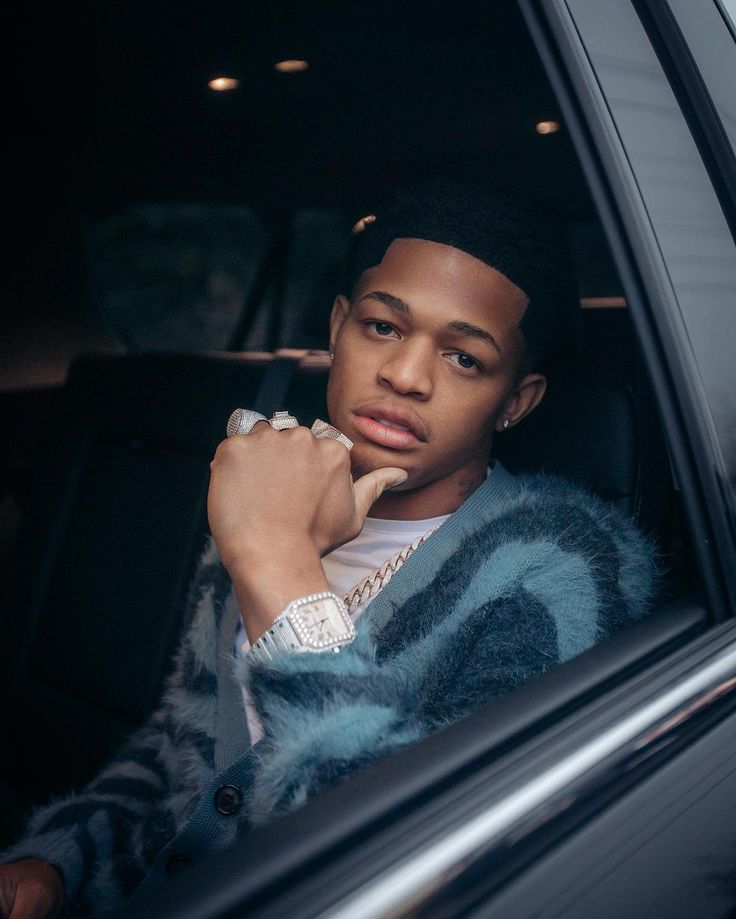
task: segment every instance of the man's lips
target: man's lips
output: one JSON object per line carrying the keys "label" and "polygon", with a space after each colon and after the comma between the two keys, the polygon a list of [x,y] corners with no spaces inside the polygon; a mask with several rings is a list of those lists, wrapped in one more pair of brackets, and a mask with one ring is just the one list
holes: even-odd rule
{"label": "man's lips", "polygon": [[426,429],[420,420],[410,412],[397,410],[383,404],[364,404],[353,411],[356,427],[367,439],[379,445],[395,449],[412,449],[426,439]]}

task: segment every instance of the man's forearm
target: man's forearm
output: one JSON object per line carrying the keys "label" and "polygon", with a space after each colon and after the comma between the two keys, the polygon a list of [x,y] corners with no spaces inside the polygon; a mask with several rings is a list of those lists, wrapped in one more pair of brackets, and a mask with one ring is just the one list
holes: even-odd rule
{"label": "man's forearm", "polygon": [[286,545],[280,546],[269,545],[263,552],[251,553],[236,561],[231,561],[227,567],[235,590],[248,639],[251,645],[261,637],[271,626],[274,620],[290,601],[309,594],[330,590],[319,555],[312,547]]}

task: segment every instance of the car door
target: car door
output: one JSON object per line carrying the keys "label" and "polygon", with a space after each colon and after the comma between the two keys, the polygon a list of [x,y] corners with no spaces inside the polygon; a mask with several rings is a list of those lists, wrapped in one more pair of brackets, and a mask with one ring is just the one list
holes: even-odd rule
{"label": "car door", "polygon": [[135,904],[135,916],[319,916],[328,917],[437,916],[725,916],[736,906],[736,557],[736,370],[732,356],[736,339],[736,272],[733,123],[707,64],[707,48],[717,41],[722,75],[735,72],[736,52],[725,9],[710,0],[699,3],[589,0],[522,0],[521,8],[560,102],[618,267],[658,405],[699,572],[696,588],[657,610],[648,620],[329,792],[303,809],[249,835],[238,847],[206,862]]}

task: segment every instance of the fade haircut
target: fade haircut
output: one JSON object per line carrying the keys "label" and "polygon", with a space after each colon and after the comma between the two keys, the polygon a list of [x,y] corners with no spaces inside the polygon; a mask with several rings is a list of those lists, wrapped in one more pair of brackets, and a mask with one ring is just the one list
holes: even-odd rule
{"label": "fade haircut", "polygon": [[518,192],[464,182],[434,182],[407,190],[354,237],[347,263],[343,289],[353,295],[357,282],[364,271],[379,264],[391,243],[398,238],[416,238],[455,247],[477,258],[507,277],[527,295],[529,302],[519,326],[528,347],[524,370],[539,369],[572,352],[577,301],[576,286],[562,231],[533,204]]}

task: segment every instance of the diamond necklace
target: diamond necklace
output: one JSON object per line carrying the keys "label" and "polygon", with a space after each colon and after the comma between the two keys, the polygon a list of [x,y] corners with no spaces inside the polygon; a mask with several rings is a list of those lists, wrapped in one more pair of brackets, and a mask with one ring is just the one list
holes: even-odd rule
{"label": "diamond necklace", "polygon": [[344,599],[349,615],[353,613],[361,604],[373,598],[390,580],[393,576],[416,550],[438,527],[434,527],[403,548],[362,580],[345,594]]}

